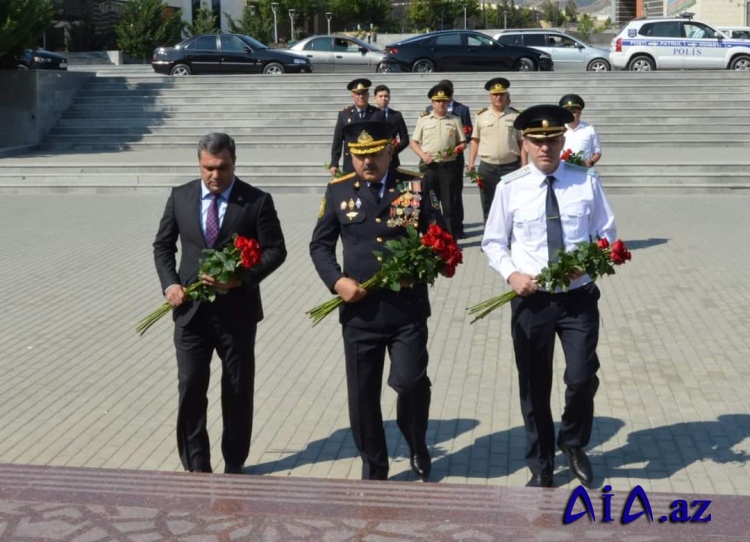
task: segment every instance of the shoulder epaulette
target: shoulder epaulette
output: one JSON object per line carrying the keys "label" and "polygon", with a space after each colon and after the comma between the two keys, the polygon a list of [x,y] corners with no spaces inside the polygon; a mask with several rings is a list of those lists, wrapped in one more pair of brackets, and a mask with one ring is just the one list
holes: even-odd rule
{"label": "shoulder epaulette", "polygon": [[404,168],[398,167],[396,172],[406,175],[414,177],[422,178],[423,174],[419,172],[405,169]]}
{"label": "shoulder epaulette", "polygon": [[521,111],[511,106],[508,106],[507,108],[509,112],[514,113],[519,113],[519,115]]}
{"label": "shoulder epaulette", "polygon": [[530,173],[531,170],[529,166],[527,165],[513,172],[501,177],[501,181],[505,183],[509,183]]}
{"label": "shoulder epaulette", "polygon": [[352,172],[350,173],[333,179],[328,183],[331,185],[339,183],[343,181],[348,180],[354,177],[356,173],[357,172]]}
{"label": "shoulder epaulette", "polygon": [[422,112],[421,112],[419,116],[422,117],[427,116],[425,115],[429,115],[429,113],[425,111],[424,111]]}
{"label": "shoulder epaulette", "polygon": [[488,109],[489,108],[485,107],[477,111],[476,115],[478,116],[487,111]]}

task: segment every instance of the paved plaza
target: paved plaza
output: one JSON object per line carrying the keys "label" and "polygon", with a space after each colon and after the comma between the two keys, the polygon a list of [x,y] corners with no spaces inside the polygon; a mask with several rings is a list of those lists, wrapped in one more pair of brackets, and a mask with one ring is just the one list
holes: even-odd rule
{"label": "paved plaza", "polygon": [[[166,318],[141,338],[133,330],[135,323],[162,302],[150,248],[168,192],[5,195],[0,202],[0,246],[3,275],[0,347],[0,463],[180,471],[174,432],[178,391],[170,323]],[[602,365],[593,438],[589,448],[599,487],[605,482],[624,492],[638,484],[652,492],[750,495],[750,340],[750,255],[747,239],[750,199],[729,194],[617,195],[610,198],[618,220],[619,234],[631,247],[634,258],[614,276],[602,279],[600,360]],[[275,197],[289,249],[288,261],[261,286],[266,315],[258,333],[255,426],[247,472],[272,476],[358,480],[361,467],[348,428],[341,333],[335,315],[313,329],[303,311],[329,298],[306,251],[320,202],[320,195],[278,193]],[[453,279],[439,279],[431,293],[430,346],[433,395],[428,441],[434,459],[433,482],[523,487],[529,477],[523,461],[524,439],[509,329],[509,307],[472,326],[464,308],[505,290],[500,276],[490,270],[480,249],[481,219],[478,194],[466,189],[469,238],[463,242],[465,262]],[[406,447],[395,424],[395,392],[386,388],[382,398],[394,480],[413,481]],[[214,373],[210,391],[209,424],[215,470],[221,470],[219,379]],[[557,348],[553,408],[558,421],[563,390],[561,351]],[[554,485],[574,487],[564,459],[559,455]]]}

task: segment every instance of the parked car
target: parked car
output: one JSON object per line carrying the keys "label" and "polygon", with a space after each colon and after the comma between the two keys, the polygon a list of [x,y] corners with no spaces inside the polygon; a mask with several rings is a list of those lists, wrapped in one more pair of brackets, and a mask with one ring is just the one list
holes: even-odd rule
{"label": "parked car", "polygon": [[66,57],[62,55],[43,50],[36,50],[26,49],[19,55],[15,57],[12,61],[14,65],[9,67],[21,70],[37,69],[50,70],[68,70],[68,62]]}
{"label": "parked car", "polygon": [[695,20],[688,16],[676,17],[638,18],[625,25],[613,41],[610,56],[610,62],[614,68],[635,71],[651,71],[657,69],[719,69],[746,70],[750,69],[750,41],[729,38],[709,25]]}
{"label": "parked car", "polygon": [[323,35],[308,37],[289,47],[292,52],[309,58],[314,67],[316,72],[376,72],[381,70],[381,64],[386,52],[356,38],[340,35]]}
{"label": "parked car", "polygon": [[750,40],[750,27],[716,27],[727,37],[733,39],[737,39]]}
{"label": "parked car", "polygon": [[156,72],[177,76],[185,76],[193,74],[245,74],[260,73],[274,75],[292,73],[313,72],[310,60],[290,52],[271,49],[250,36],[237,34],[204,34],[188,38],[173,47],[161,47],[154,50],[151,65]]}
{"label": "parked car", "polygon": [[572,70],[601,71],[611,71],[608,49],[588,45],[572,36],[558,30],[548,29],[506,29],[492,37],[501,44],[531,47],[549,54],[552,58],[556,71]]}
{"label": "parked car", "polygon": [[385,71],[402,71],[423,72],[446,71],[553,71],[553,61],[549,54],[531,48],[506,45],[499,43],[488,36],[479,32],[462,30],[434,31],[385,46],[386,55],[383,60]]}

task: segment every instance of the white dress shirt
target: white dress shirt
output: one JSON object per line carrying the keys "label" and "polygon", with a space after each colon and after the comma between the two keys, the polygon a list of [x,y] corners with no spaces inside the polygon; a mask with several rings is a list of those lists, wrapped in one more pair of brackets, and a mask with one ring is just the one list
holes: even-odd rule
{"label": "white dress shirt", "polygon": [[[203,234],[205,235],[206,222],[208,211],[212,201],[212,193],[206,188],[205,183],[201,182],[201,198],[200,221]],[[221,193],[217,202],[218,208],[219,227],[221,227],[233,186],[235,181],[233,180],[232,184],[223,192]]]}
{"label": "white dress shirt", "polygon": [[[546,217],[546,198],[547,192],[546,175],[531,164],[503,177],[496,190],[482,240],[482,247],[491,267],[502,274],[506,281],[514,271],[536,276],[548,263],[548,257]],[[579,243],[605,236],[612,243],[616,237],[616,226],[613,214],[602,189],[599,177],[593,170],[565,164],[561,162],[554,174],[553,188],[559,204],[565,249],[570,252]],[[590,282],[590,278],[586,275],[571,282],[569,289],[574,289]]]}
{"label": "white dress shirt", "polygon": [[563,151],[571,149],[574,154],[583,150],[583,160],[590,160],[593,155],[597,153],[601,153],[601,145],[599,136],[593,126],[581,120],[577,127],[573,130],[566,124],[565,141]]}

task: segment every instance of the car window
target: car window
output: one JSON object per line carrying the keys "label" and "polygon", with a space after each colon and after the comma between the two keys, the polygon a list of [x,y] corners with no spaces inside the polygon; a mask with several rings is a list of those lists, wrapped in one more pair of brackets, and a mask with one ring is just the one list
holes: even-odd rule
{"label": "car window", "polygon": [[698,39],[699,38],[716,38],[716,32],[711,28],[703,24],[694,22],[685,22],[684,27],[685,37]]}
{"label": "car window", "polygon": [[200,36],[194,41],[185,47],[187,49],[210,50],[216,50],[216,36]]}
{"label": "car window", "polygon": [[319,51],[328,52],[333,50],[331,38],[324,38],[315,38],[310,40],[303,48],[305,50],[312,50]]}
{"label": "car window", "polygon": [[478,47],[482,46],[491,47],[493,44],[492,40],[488,37],[481,35],[475,34],[471,34],[467,36],[467,42],[469,46],[474,47]]}
{"label": "car window", "polygon": [[659,22],[644,24],[639,31],[640,35],[655,37],[667,37],[678,38],[682,37],[681,28],[681,23],[678,21],[667,21],[663,22]]}
{"label": "car window", "polygon": [[540,33],[535,33],[533,34],[529,34],[525,35],[524,40],[524,45],[529,46],[543,47],[549,45],[545,39],[545,35]]}
{"label": "car window", "polygon": [[742,39],[750,39],[750,31],[740,30],[735,30],[731,31],[731,38]]}
{"label": "car window", "polygon": [[239,38],[254,50],[268,49],[268,47],[262,43],[255,39],[249,36],[245,35],[238,35]]}
{"label": "car window", "polygon": [[434,43],[435,45],[450,46],[461,46],[461,36],[457,33],[449,33],[441,35],[435,37]]}
{"label": "car window", "polygon": [[242,42],[238,37],[234,36],[220,35],[221,49],[224,51],[238,52],[242,52],[248,46]]}
{"label": "car window", "polygon": [[508,45],[519,46],[523,45],[523,40],[521,34],[511,34],[509,35],[503,34],[499,35],[497,41],[500,43]]}
{"label": "car window", "polygon": [[578,42],[566,36],[555,36],[557,39],[559,44],[558,47],[569,48],[578,48]]}
{"label": "car window", "polygon": [[338,52],[359,52],[360,45],[355,42],[347,39],[341,38],[334,38],[334,50]]}

